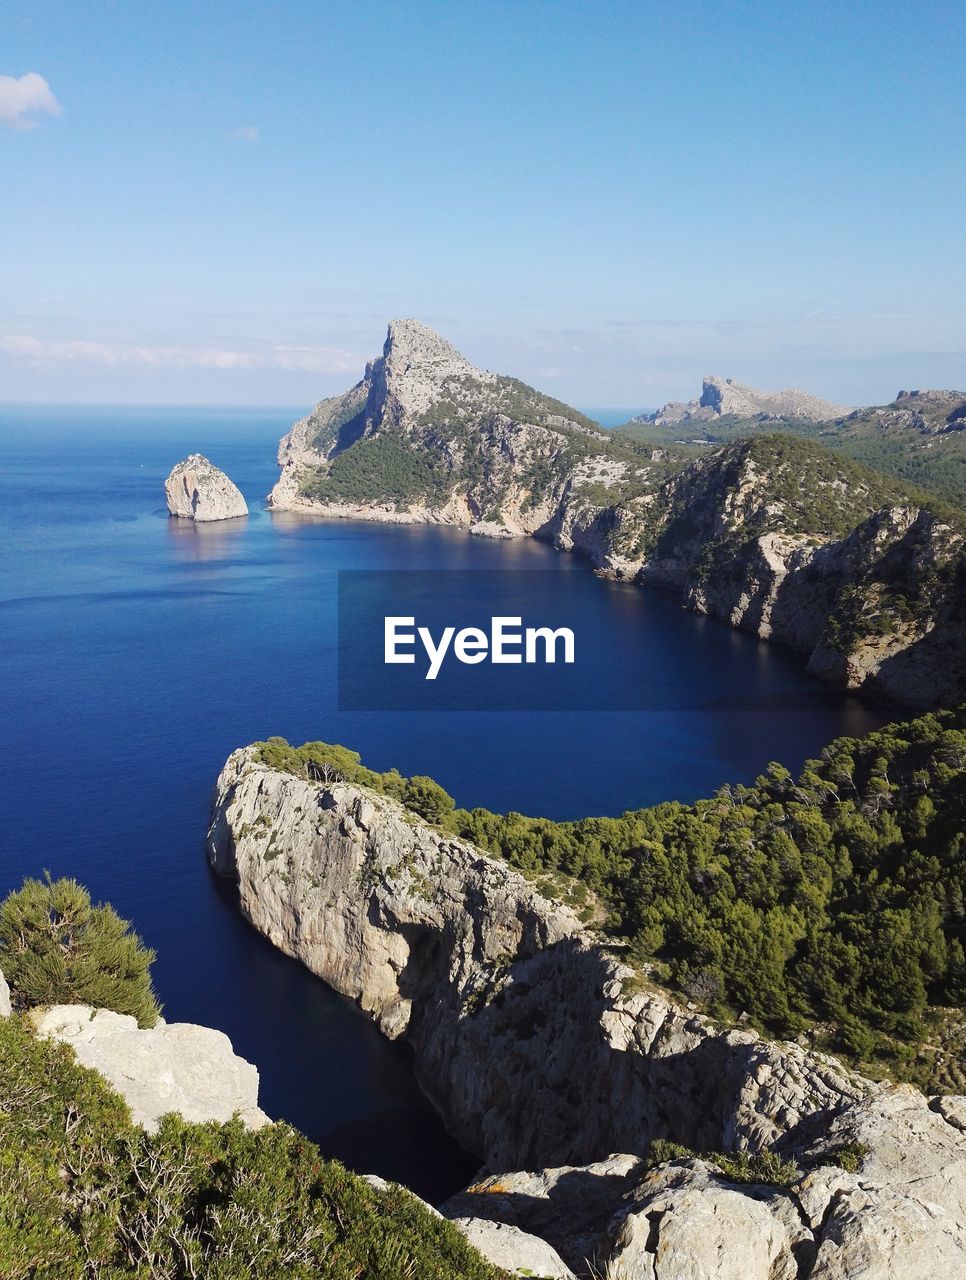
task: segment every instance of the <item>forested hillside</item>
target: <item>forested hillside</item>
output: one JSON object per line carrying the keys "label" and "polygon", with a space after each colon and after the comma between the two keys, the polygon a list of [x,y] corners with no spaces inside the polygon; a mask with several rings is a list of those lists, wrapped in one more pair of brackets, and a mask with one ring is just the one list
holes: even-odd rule
{"label": "forested hillside", "polygon": [[624,946],[652,979],[670,985],[727,1020],[743,1014],[772,1033],[792,1037],[806,1032],[815,1042],[920,1082],[960,1090],[965,1082],[955,1010],[966,998],[966,712],[963,707],[892,725],[861,740],[837,739],[795,777],[775,763],[751,786],[729,786],[692,805],[669,803],[612,817],[562,823],[522,815],[460,810],[431,781],[365,771],[355,754],[317,742],[297,751],[276,738],[262,748],[266,763],[330,780],[342,778],[392,794],[421,814],[542,881],[544,889],[584,903],[588,920],[599,902],[607,936]]}

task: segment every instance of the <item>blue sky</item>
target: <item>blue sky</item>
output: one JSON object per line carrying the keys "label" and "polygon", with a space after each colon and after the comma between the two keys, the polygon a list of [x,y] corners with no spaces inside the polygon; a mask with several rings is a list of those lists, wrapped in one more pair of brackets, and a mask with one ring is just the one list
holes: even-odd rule
{"label": "blue sky", "polygon": [[768,387],[801,386],[846,403],[885,402],[901,387],[966,385],[966,101],[961,91],[966,9],[961,3],[647,3],[517,0],[387,3],[50,3],[7,0],[0,28],[0,399],[305,404],[349,385],[380,346],[389,317],[412,314],[437,327],[477,363],[516,375],[579,405],[647,406],[696,394],[702,374],[715,372]]}

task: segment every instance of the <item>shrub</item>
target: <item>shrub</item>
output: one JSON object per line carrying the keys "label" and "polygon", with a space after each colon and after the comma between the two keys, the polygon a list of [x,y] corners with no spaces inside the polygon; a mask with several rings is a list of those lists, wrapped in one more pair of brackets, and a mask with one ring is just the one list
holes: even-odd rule
{"label": "shrub", "polygon": [[161,1013],[150,980],[150,967],[156,956],[109,905],[93,905],[88,891],[72,879],[51,880],[49,876],[43,881],[27,878],[21,889],[10,894],[0,907],[0,968],[8,981],[15,1004],[21,1008],[71,1003],[87,1004],[134,1016],[141,1026],[153,1026]]}
{"label": "shrub", "polygon": [[403,803],[410,809],[429,822],[438,823],[455,809],[455,801],[435,780],[425,776],[415,775],[408,780],[403,793]]}
{"label": "shrub", "polygon": [[152,1135],[132,1125],[126,1106],[95,1072],[78,1065],[66,1045],[36,1039],[17,1016],[0,1021],[0,1276],[39,1280],[123,1280],[188,1280],[203,1276],[208,1280],[381,1280],[509,1280],[482,1260],[453,1225],[436,1217],[401,1186],[378,1191],[334,1161],[325,1161],[315,1145],[282,1123],[251,1133],[238,1122],[193,1124],[168,1115]]}

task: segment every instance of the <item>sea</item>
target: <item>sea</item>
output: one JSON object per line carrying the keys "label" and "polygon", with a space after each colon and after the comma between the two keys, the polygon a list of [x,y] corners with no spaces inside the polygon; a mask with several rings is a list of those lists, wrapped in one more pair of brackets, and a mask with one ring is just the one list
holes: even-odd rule
{"label": "sea", "polygon": [[[434,1201],[469,1181],[479,1162],[452,1139],[419,1090],[405,1045],[387,1043],[357,1008],[266,942],[241,918],[233,886],[210,873],[203,851],[211,794],[219,770],[233,748],[269,736],[345,743],[372,767],[433,776],[463,805],[565,818],[622,812],[672,798],[688,802],[726,783],[751,782],[772,759],[795,769],[836,735],[860,736],[888,718],[879,709],[810,681],[799,656],[689,613],[657,591],[599,581],[584,561],[536,540],[492,541],[441,527],[392,526],[269,513],[263,502],[276,476],[275,448],[299,409],[82,407],[0,406],[0,721],[3,737],[0,795],[0,896],[42,872],[75,877],[129,920],[158,955],[153,974],[166,1019],[219,1027],[260,1071],[262,1107],[295,1125],[347,1166],[404,1182]],[[492,614],[502,613],[501,580],[516,571],[554,573],[567,610],[591,621],[596,635],[620,634],[621,649],[601,652],[601,663],[619,663],[631,709],[339,710],[337,589],[339,570],[480,572],[480,600]],[[162,484],[172,465],[190,452],[202,452],[236,481],[251,507],[246,519],[201,526],[167,517]]]}

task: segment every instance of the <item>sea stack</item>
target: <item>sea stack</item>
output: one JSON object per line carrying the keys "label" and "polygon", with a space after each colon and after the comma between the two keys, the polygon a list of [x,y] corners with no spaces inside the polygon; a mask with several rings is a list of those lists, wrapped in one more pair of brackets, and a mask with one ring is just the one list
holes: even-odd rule
{"label": "sea stack", "polygon": [[242,494],[228,476],[201,454],[192,454],[174,466],[165,483],[165,493],[169,513],[173,516],[204,522],[221,520],[248,515],[248,507]]}

